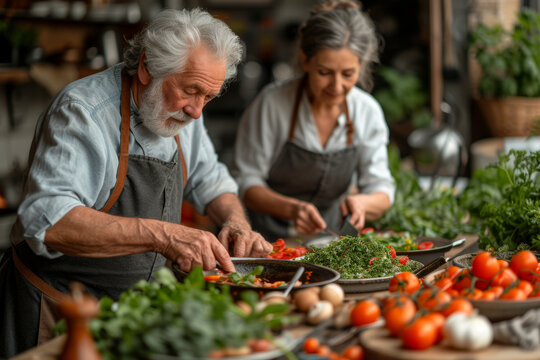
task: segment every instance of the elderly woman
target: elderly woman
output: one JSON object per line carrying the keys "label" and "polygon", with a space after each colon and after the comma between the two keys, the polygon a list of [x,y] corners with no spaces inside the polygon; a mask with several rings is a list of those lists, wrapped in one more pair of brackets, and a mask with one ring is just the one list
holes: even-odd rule
{"label": "elderly woman", "polygon": [[378,43],[373,25],[355,1],[328,1],[315,8],[299,32],[300,62],[304,75],[293,80],[267,85],[244,113],[238,130],[232,172],[240,186],[240,195],[248,210],[253,227],[271,241],[278,237],[316,234],[327,228],[338,232],[343,216],[350,215],[350,221],[359,231],[366,221],[378,218],[391,206],[395,188],[388,166],[387,151],[389,132],[380,107],[373,97],[355,85],[370,89],[370,66],[377,58]]}
{"label": "elderly woman", "polygon": [[[0,264],[0,357],[10,357],[47,339],[57,318],[56,303],[64,298],[72,281],[82,282],[86,291],[97,297],[109,296],[115,299],[124,291],[141,279],[149,280],[168,258],[186,272],[198,265],[210,270],[219,262],[225,270],[235,271],[227,250],[238,256],[265,256],[273,248],[260,235],[252,231],[236,193],[238,187],[224,165],[219,163],[201,118],[203,107],[221,92],[224,82],[234,77],[243,51],[239,39],[224,23],[195,8],[191,11],[168,10],[161,13],[129,44],[122,63],[69,85],[58,94],[39,120],[32,148],[24,199],[18,211],[19,216],[12,233],[12,249],[5,254]],[[180,225],[182,199],[190,202],[202,213],[207,213],[221,230],[218,235]]]}

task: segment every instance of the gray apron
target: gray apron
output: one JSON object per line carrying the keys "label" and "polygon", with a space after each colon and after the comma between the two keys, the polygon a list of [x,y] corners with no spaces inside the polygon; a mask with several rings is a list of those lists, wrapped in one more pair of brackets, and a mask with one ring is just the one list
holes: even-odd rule
{"label": "gray apron", "polygon": [[[121,293],[141,279],[150,280],[155,271],[164,266],[166,260],[161,254],[150,252],[126,256],[106,258],[91,258],[64,256],[54,259],[49,259],[35,255],[24,240],[4,256],[0,269],[0,352],[0,357],[10,357],[50,339],[52,327],[59,319],[56,306],[69,292],[69,284],[75,280],[84,284],[86,291],[98,298],[107,296],[117,299]],[[122,120],[121,131],[121,147],[116,185],[106,205],[100,210],[113,215],[154,219],[180,224],[181,218],[181,206],[186,177],[185,164],[178,136],[174,137],[179,148],[175,156],[177,161],[167,162],[151,157],[129,154],[130,94],[130,78],[123,74],[121,105]]]}
{"label": "gray apron", "polygon": [[[344,105],[347,124],[347,147],[341,150],[325,153],[314,152],[303,148],[293,142],[300,104],[306,81],[305,76],[298,88],[292,114],[288,139],[270,170],[267,181],[268,187],[281,194],[314,204],[317,208],[326,222],[329,228],[337,232],[341,225],[341,215],[339,207],[342,195],[348,190],[352,176],[356,170],[359,148],[352,145],[354,127],[350,119],[347,104]],[[248,210],[252,227],[270,241],[289,236],[289,220],[284,219]]]}

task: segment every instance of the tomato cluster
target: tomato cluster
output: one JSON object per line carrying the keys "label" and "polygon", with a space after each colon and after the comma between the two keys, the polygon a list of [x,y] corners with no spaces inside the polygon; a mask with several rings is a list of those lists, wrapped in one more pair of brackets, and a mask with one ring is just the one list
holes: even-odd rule
{"label": "tomato cluster", "polygon": [[389,283],[390,296],[383,301],[382,314],[385,320],[385,326],[392,336],[399,336],[406,348],[418,350],[425,349],[439,342],[442,338],[442,328],[447,317],[454,313],[459,312],[470,314],[473,310],[473,306],[469,299],[482,300],[504,299],[509,300],[524,300],[530,297],[540,297],[540,266],[535,255],[529,251],[522,251],[515,254],[510,262],[497,259],[488,252],[483,252],[474,257],[471,269],[462,269],[452,265],[436,276],[432,284],[423,284],[414,274],[407,272],[396,274]]}
{"label": "tomato cluster", "polygon": [[285,247],[285,241],[280,238],[273,243],[273,249],[271,253],[266,258],[281,259],[294,259],[303,256],[310,250],[303,246],[300,246],[295,248],[291,248]]}
{"label": "tomato cluster", "polygon": [[514,300],[523,300],[534,297],[540,297],[540,265],[535,254],[530,251],[524,250],[515,254],[510,261],[497,259],[488,252],[483,252],[477,255],[473,260],[471,268],[463,270],[459,275],[457,281],[453,286],[459,295],[476,300],[491,300],[495,299]]}
{"label": "tomato cluster", "polygon": [[351,345],[344,349],[341,354],[331,350],[329,346],[320,343],[319,339],[312,337],[310,337],[305,340],[303,348],[305,353],[310,354],[315,354],[333,360],[362,360],[364,357],[364,351],[362,347],[358,345]]}

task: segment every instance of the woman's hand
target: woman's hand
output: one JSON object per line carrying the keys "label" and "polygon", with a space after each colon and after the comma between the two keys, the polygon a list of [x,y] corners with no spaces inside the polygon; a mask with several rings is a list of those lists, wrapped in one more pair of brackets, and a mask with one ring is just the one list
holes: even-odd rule
{"label": "woman's hand", "polygon": [[364,226],[366,218],[366,208],[362,198],[357,195],[353,195],[347,197],[340,205],[341,214],[344,216],[351,214],[349,221],[359,232]]}
{"label": "woman's hand", "polygon": [[372,221],[377,219],[383,215],[391,206],[390,200],[387,194],[382,192],[375,192],[368,194],[359,194],[349,195],[340,205],[340,209],[343,216],[351,214],[350,222],[359,232],[364,226],[366,221]]}
{"label": "woman's hand", "polygon": [[326,228],[326,224],[324,220],[320,214],[318,210],[313,204],[306,202],[298,201],[295,210],[293,220],[296,228],[299,233],[307,235],[316,234],[320,232]]}

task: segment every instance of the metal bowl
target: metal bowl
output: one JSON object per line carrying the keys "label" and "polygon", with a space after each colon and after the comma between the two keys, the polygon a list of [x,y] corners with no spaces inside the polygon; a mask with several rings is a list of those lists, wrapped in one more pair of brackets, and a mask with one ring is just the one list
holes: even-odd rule
{"label": "metal bowl", "polygon": [[[389,276],[372,278],[356,279],[339,279],[337,282],[343,289],[345,293],[361,293],[379,291],[388,290],[388,288],[390,281],[393,277],[393,275]],[[412,260],[408,260],[415,264],[418,269],[424,265],[418,261]]]}
{"label": "metal bowl", "polygon": [[[232,261],[235,266],[237,273],[242,274],[250,273],[257,266],[263,266],[263,272],[259,277],[263,278],[270,282],[281,281],[290,281],[299,267],[303,266],[305,270],[300,278],[302,285],[293,288],[293,292],[297,290],[310,287],[321,286],[337,281],[341,275],[335,270],[322,266],[295,261],[263,258],[233,258]],[[229,285],[232,296],[237,296],[241,291],[250,290],[256,290],[260,295],[272,291],[279,290],[283,287],[273,288],[265,288],[235,285]],[[186,278],[188,274],[180,269],[177,264],[173,264],[172,268],[173,272],[178,280],[182,281]]]}

